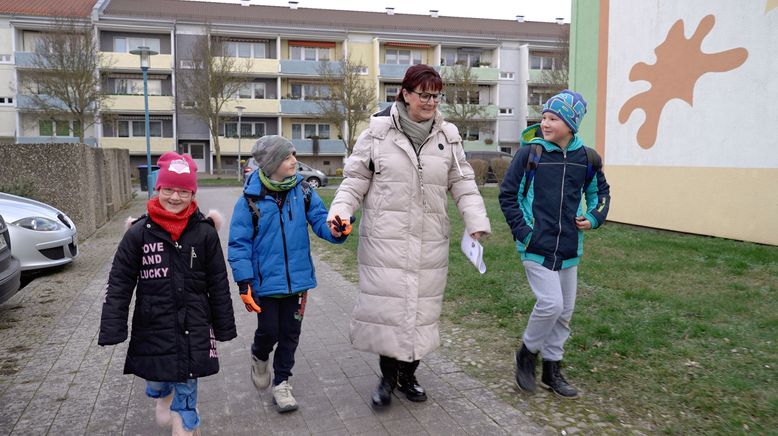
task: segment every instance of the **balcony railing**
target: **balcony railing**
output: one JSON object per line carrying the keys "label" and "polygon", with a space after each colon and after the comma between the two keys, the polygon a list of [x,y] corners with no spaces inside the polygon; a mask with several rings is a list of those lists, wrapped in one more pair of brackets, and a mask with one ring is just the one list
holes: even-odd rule
{"label": "balcony railing", "polygon": [[[103,148],[117,148],[128,149],[131,155],[146,155],[146,142],[145,137],[100,137],[100,146]],[[168,151],[176,151],[175,139],[171,137],[153,137],[149,140],[151,152],[155,154],[161,154]]]}
{"label": "balcony railing", "polygon": [[[16,96],[17,108],[22,111],[36,111],[40,109],[33,96],[22,94],[17,94]],[[57,98],[42,94],[38,96],[49,104],[64,111],[69,110],[66,104]]]}
{"label": "balcony railing", "polygon": [[304,100],[298,100],[282,99],[280,103],[281,114],[286,115],[314,115],[322,113],[320,106],[316,101]]}
{"label": "balcony railing", "polygon": [[[276,75],[280,72],[280,62],[278,59],[244,58],[230,58],[235,60],[235,66],[240,72],[247,68],[247,72],[255,74]],[[221,57],[216,57],[217,62],[225,58]]]}
{"label": "balcony railing", "polygon": [[[82,143],[78,137],[68,136],[24,136],[16,138],[16,142],[20,144],[44,144],[53,143],[57,144],[72,143]],[[89,145],[93,146],[97,143],[95,138],[85,137],[83,143]]]}
{"label": "balcony railing", "polygon": [[[345,155],[345,146],[343,141],[339,139],[318,139],[319,144],[318,153],[320,155],[336,155],[341,156]],[[298,155],[313,155],[313,139],[292,139],[293,145],[294,143]]]}
{"label": "balcony railing", "polygon": [[[143,95],[111,95],[107,100],[104,110],[112,112],[144,112],[145,104]],[[148,106],[150,112],[171,112],[174,108],[174,98],[171,96],[158,96],[148,96]]]}
{"label": "balcony railing", "polygon": [[[320,71],[321,61],[284,60],[280,60],[280,72],[287,75],[310,76],[320,76]],[[332,71],[336,73],[340,70],[340,63],[329,61],[327,63]]]}
{"label": "balcony railing", "polygon": [[[109,69],[115,69],[140,71],[140,60],[138,55],[116,52],[101,52],[104,57],[104,68]],[[159,54],[150,57],[150,64],[149,71],[171,71],[173,68],[173,57],[169,54]]]}
{"label": "balcony railing", "polygon": [[281,108],[281,100],[277,99],[237,99],[226,101],[221,112],[223,114],[233,114],[237,117],[237,110],[235,106],[240,105],[244,106],[244,117],[248,114],[254,115],[265,114],[277,115]]}
{"label": "balcony railing", "polygon": [[[486,67],[473,67],[470,69],[471,75],[477,83],[498,83],[500,70],[496,68]],[[445,77],[447,74],[451,74],[450,71],[455,67],[448,66],[440,67],[440,74]]]}

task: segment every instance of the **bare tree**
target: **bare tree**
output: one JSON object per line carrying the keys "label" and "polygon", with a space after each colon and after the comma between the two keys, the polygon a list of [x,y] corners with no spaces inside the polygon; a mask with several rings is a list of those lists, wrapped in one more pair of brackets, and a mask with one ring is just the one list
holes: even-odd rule
{"label": "bare tree", "polygon": [[92,27],[88,22],[74,19],[60,19],[52,30],[41,34],[36,47],[36,55],[32,57],[29,70],[24,72],[20,82],[21,91],[29,97],[33,104],[46,120],[61,120],[66,117],[76,122],[71,127],[68,122],[68,128],[71,134],[79,137],[79,141],[83,143],[85,130],[97,122],[97,114],[106,104],[108,96],[101,86],[99,69],[109,67],[107,59],[99,49]]}
{"label": "bare tree", "polygon": [[479,90],[477,80],[472,68],[466,65],[455,65],[446,68],[442,77],[445,83],[446,104],[441,109],[447,120],[455,125],[463,135],[467,130],[483,129],[491,125],[484,119],[486,115],[486,107],[481,105],[479,101]]}
{"label": "bare tree", "polygon": [[355,62],[349,57],[335,63],[323,61],[319,67],[319,74],[329,89],[330,97],[317,100],[318,110],[317,117],[322,120],[335,125],[339,135],[343,142],[348,156],[352,153],[358,134],[357,128],[368,120],[376,104],[376,96],[375,89],[364,75],[367,68],[360,62]]}
{"label": "bare tree", "polygon": [[192,47],[188,57],[190,62],[184,62],[189,68],[181,68],[180,64],[176,66],[176,73],[185,91],[186,98],[191,103],[186,110],[208,125],[213,142],[213,147],[216,157],[216,174],[222,174],[221,151],[219,139],[222,121],[220,114],[226,102],[237,97],[240,88],[251,81],[250,73],[252,64],[249,59],[245,60],[230,56],[224,56],[223,49],[224,42],[223,38],[216,36],[211,36],[209,31],[199,37]]}

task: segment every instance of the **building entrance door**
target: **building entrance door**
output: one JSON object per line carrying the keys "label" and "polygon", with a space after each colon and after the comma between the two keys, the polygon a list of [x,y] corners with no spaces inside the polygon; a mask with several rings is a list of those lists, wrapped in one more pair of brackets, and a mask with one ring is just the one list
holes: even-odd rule
{"label": "building entrance door", "polygon": [[205,149],[205,143],[199,142],[186,142],[182,144],[182,153],[190,155],[196,164],[198,168],[198,172],[206,172]]}

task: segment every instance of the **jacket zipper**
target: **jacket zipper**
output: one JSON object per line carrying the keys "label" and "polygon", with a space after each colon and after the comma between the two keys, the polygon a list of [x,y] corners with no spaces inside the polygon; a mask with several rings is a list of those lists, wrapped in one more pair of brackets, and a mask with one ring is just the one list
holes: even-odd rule
{"label": "jacket zipper", "polygon": [[561,237],[562,227],[562,217],[564,197],[564,185],[566,174],[567,161],[567,157],[566,148],[561,152],[563,152],[563,172],[561,180],[560,193],[560,201],[558,217],[558,234],[556,240],[556,244],[553,256],[554,256],[553,266],[556,267],[556,265],[558,254],[558,250]]}
{"label": "jacket zipper", "polygon": [[[285,229],[283,219],[283,209],[282,211],[283,204],[278,208],[280,209],[279,220],[281,228],[283,246],[284,250],[285,270],[286,279],[287,279],[288,291],[291,295],[291,280],[289,272],[289,266],[287,246],[286,242],[285,233]],[[291,221],[291,205],[289,205],[289,215]],[[288,194],[285,202],[288,203]]]}

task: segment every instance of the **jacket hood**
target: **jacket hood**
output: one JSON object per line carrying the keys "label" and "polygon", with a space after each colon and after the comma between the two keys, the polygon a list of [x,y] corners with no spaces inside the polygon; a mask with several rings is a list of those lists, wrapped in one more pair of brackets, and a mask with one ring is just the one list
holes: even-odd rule
{"label": "jacket hood", "polygon": [[[562,150],[559,146],[554,143],[544,140],[540,128],[540,124],[538,123],[527,127],[521,132],[520,139],[521,146],[525,146],[534,143],[541,144],[546,151]],[[567,147],[567,151],[572,151],[582,147],[583,145],[582,141],[579,139],[578,135],[574,134],[573,137]]]}

